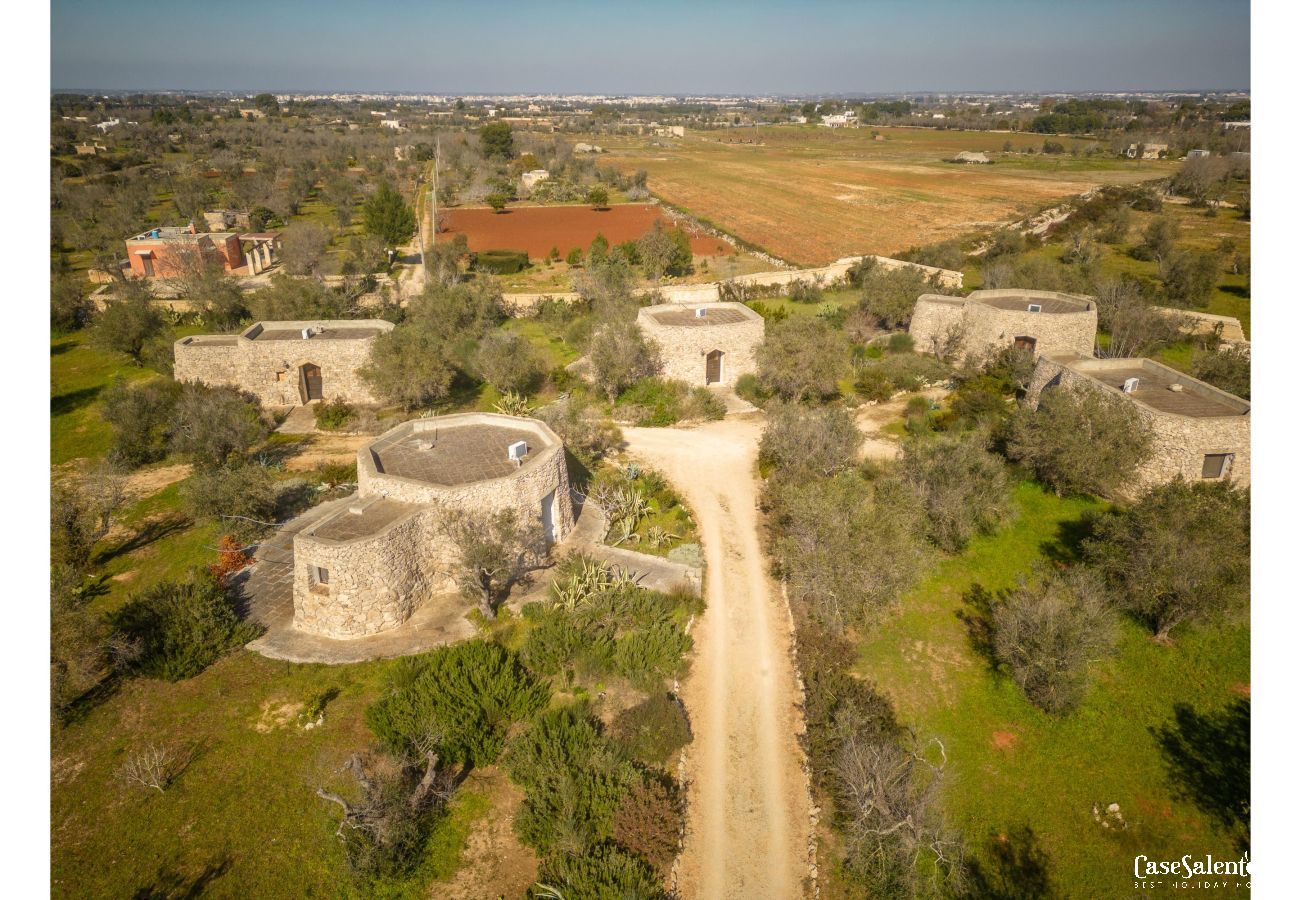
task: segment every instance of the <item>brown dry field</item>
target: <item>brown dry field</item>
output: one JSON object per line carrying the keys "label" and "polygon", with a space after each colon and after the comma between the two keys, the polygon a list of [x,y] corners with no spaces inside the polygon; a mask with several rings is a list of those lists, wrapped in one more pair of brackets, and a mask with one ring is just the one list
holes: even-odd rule
{"label": "brown dry field", "polygon": [[[1096,141],[1022,133],[968,132],[913,128],[879,128],[883,140],[873,140],[871,128],[833,130],[799,126],[693,132],[670,147],[653,146],[647,138],[600,138],[610,152],[601,160],[626,172],[647,169],[650,189],[658,196],[788,261],[815,266],[860,253],[895,254],[907,248],[961,236],[977,228],[1010,221],[1098,185],[1139,181],[1167,176],[1178,163],[1092,158],[1082,155]],[[1015,150],[1041,147],[1045,136],[1063,143],[1068,151],[1061,155],[1002,153],[1003,142],[1010,141]],[[964,165],[942,162],[962,150],[988,151],[995,161],[988,165]],[[1076,158],[1068,152],[1076,145],[1081,153]]]}
{"label": "brown dry field", "polygon": [[[577,205],[518,207],[499,214],[488,208],[458,208],[447,211],[446,234],[466,233],[470,250],[476,252],[493,249],[526,250],[532,259],[543,259],[554,246],[564,258],[574,247],[585,253],[598,232],[612,245],[637,239],[650,230],[655,221],[661,221],[666,229],[672,224],[655,204],[617,204],[601,210]],[[694,232],[691,236],[692,250],[696,256],[726,255],[735,251],[725,241]]]}

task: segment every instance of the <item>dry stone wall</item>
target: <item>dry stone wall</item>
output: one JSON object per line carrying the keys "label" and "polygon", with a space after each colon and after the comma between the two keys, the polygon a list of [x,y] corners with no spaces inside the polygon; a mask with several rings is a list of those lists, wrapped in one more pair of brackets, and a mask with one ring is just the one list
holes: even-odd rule
{"label": "dry stone wall", "polygon": [[[515,510],[522,518],[536,520],[541,514],[542,501],[554,493],[552,512],[555,543],[563,540],[573,530],[574,516],[563,444],[542,422],[511,417],[475,413],[406,422],[382,436],[379,441],[434,428],[500,423],[516,430],[532,431],[538,436],[527,460],[512,475],[456,485],[440,485],[381,472],[369,445],[358,452],[358,503],[390,502],[409,506],[410,511],[373,533],[345,540],[329,540],[319,534],[338,518],[352,514],[346,507],[297,535],[294,544],[294,626],[329,637],[345,639],[376,633],[402,625],[423,602],[456,589],[450,573],[456,552],[440,531],[440,515],[445,508],[478,511]],[[313,583],[313,566],[328,570],[329,586]]]}
{"label": "dry stone wall", "polygon": [[392,330],[392,323],[380,320],[356,320],[328,321],[315,320],[258,323],[240,335],[199,335],[179,339],[174,346],[174,377],[178,380],[233,387],[252,393],[267,406],[294,406],[303,402],[300,386],[300,367],[310,364],[320,367],[323,400],[341,399],[352,403],[373,404],[379,402],[368,383],[359,376],[359,369],[368,362],[374,337],[334,339],[327,333],[306,339],[272,340],[257,337],[261,329],[290,330],[299,332],[304,328],[323,325],[327,330],[362,327],[380,332]]}
{"label": "dry stone wall", "polygon": [[733,310],[744,316],[743,321],[701,325],[694,324],[675,326],[662,323],[656,317],[657,312],[665,310],[679,311],[679,307],[673,304],[642,308],[638,314],[638,324],[645,336],[656,344],[660,350],[663,377],[695,385],[706,385],[706,356],[717,349],[723,353],[719,383],[734,385],[739,376],[757,371],[756,353],[764,338],[764,319],[741,303],[711,303],[698,306],[706,310]]}
{"label": "dry stone wall", "polygon": [[1123,497],[1132,499],[1148,488],[1170,481],[1179,475],[1190,481],[1202,481],[1202,467],[1206,454],[1234,454],[1231,466],[1225,477],[1241,485],[1250,484],[1250,418],[1248,414],[1207,417],[1184,416],[1161,411],[1125,395],[1120,391],[1070,367],[1067,361],[1042,357],[1037,362],[1024,401],[1035,409],[1045,389],[1064,389],[1076,391],[1091,391],[1116,404],[1128,404],[1135,409],[1150,429],[1153,441],[1152,453],[1147,461],[1140,465],[1122,492]]}
{"label": "dry stone wall", "polygon": [[[1013,344],[1018,337],[1026,336],[1036,339],[1035,354],[1040,355],[1075,354],[1085,356],[1093,352],[1097,326],[1096,304],[1087,298],[1044,292],[1007,291],[978,291],[965,298],[927,294],[918,298],[909,328],[918,351],[940,355],[946,350],[953,359],[977,361]],[[1028,312],[1027,305],[1035,299],[1068,298],[1086,301],[1086,308],[1068,312]],[[1026,298],[1025,309],[1004,309],[981,301],[999,299],[1003,297]]]}

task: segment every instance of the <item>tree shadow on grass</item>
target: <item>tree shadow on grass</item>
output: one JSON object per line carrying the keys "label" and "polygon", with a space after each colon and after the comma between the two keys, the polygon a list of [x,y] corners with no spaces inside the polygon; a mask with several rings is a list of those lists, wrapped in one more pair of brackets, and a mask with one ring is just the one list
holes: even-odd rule
{"label": "tree shadow on grass", "polygon": [[1201,714],[1185,704],[1175,705],[1173,721],[1150,729],[1162,753],[1174,794],[1191,802],[1208,817],[1232,835],[1241,849],[1248,844],[1250,825],[1250,702],[1248,698],[1238,698],[1219,710]]}
{"label": "tree shadow on grass", "polygon": [[998,675],[1000,671],[993,645],[993,611],[1001,596],[976,583],[971,586],[963,595],[965,607],[956,612],[957,617],[966,627],[970,645],[976,654],[985,661],[991,673]]}
{"label": "tree shadow on grass", "polygon": [[1031,828],[1026,825],[1005,832],[991,834],[981,859],[968,859],[967,882],[959,896],[971,900],[1039,900],[1061,896],[1051,879],[1050,859]]}
{"label": "tree shadow on grass", "polygon": [[95,559],[96,565],[103,565],[117,558],[131,553],[188,528],[193,523],[190,519],[180,514],[171,514],[147,521],[131,535],[119,543],[100,552]]}
{"label": "tree shadow on grass", "polygon": [[74,341],[70,339],[65,339],[52,344],[50,350],[50,355],[53,356],[61,355],[74,349],[76,345]]}
{"label": "tree shadow on grass", "polygon": [[1049,561],[1062,565],[1074,565],[1083,559],[1083,543],[1093,536],[1097,516],[1088,514],[1076,519],[1059,522],[1054,538],[1040,543],[1040,550]]}
{"label": "tree shadow on grass", "polygon": [[1250,298],[1250,291],[1249,287],[1240,285],[1227,285],[1219,284],[1218,289],[1223,292],[1242,298]]}
{"label": "tree shadow on grass", "polygon": [[152,883],[138,888],[132,895],[133,900],[191,900],[205,895],[212,885],[227,874],[233,864],[230,856],[223,856],[211,861],[197,874],[187,875],[169,866],[162,867],[152,879]]}
{"label": "tree shadow on grass", "polygon": [[59,416],[71,413],[93,402],[103,390],[103,385],[97,385],[92,387],[83,388],[50,397],[51,416]]}

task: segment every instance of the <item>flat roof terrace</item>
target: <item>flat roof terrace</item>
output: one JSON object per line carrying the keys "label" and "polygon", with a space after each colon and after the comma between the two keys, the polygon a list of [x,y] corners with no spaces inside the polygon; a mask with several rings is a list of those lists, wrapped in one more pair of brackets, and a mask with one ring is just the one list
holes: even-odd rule
{"label": "flat roof terrace", "polygon": [[330,541],[344,542],[375,534],[420,507],[417,505],[384,498],[368,503],[357,503],[326,519],[311,532],[313,536]]}
{"label": "flat roof terrace", "polygon": [[521,466],[508,457],[508,447],[517,442],[526,442],[529,451],[524,462],[550,444],[535,431],[503,425],[474,423],[469,424],[427,427],[413,431],[402,431],[379,439],[369,448],[379,473],[440,485],[451,486],[498,478],[514,474]]}
{"label": "flat roof terrace", "polygon": [[695,307],[686,306],[682,308],[665,309],[648,312],[659,324],[674,327],[696,327],[733,324],[749,321],[750,317],[739,309],[723,307],[704,307],[705,312],[704,316],[697,316]]}
{"label": "flat roof terrace", "polygon": [[1065,362],[1071,369],[1091,377],[1121,392],[1124,384],[1130,378],[1138,378],[1137,388],[1129,396],[1161,412],[1195,418],[1246,416],[1251,408],[1248,402],[1153,361],[1144,359],[1121,359],[1099,360],[1080,359]]}
{"label": "flat roof terrace", "polygon": [[1046,314],[1064,314],[1085,312],[1094,307],[1094,302],[1088,297],[1043,291],[1031,291],[995,290],[997,291],[974,291],[967,299],[996,309],[1010,311],[1028,311],[1031,304],[1041,307],[1036,311]]}
{"label": "flat roof terrace", "polygon": [[264,328],[254,334],[248,334],[249,338],[256,341],[349,340],[359,340],[373,337],[382,333],[382,329],[372,326],[363,326],[354,328],[331,326],[312,331],[309,338],[304,339],[300,328]]}

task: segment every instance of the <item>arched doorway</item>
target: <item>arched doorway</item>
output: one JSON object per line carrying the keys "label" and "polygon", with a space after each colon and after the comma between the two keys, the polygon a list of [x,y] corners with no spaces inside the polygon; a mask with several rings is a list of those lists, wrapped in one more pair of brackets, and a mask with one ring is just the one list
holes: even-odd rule
{"label": "arched doorway", "polygon": [[712,350],[706,356],[706,369],[705,378],[706,384],[714,384],[722,382],[724,352],[718,350]]}
{"label": "arched doorway", "polygon": [[323,400],[323,388],[321,368],[317,364],[305,363],[299,367],[299,387],[301,400],[305,404],[313,400]]}

